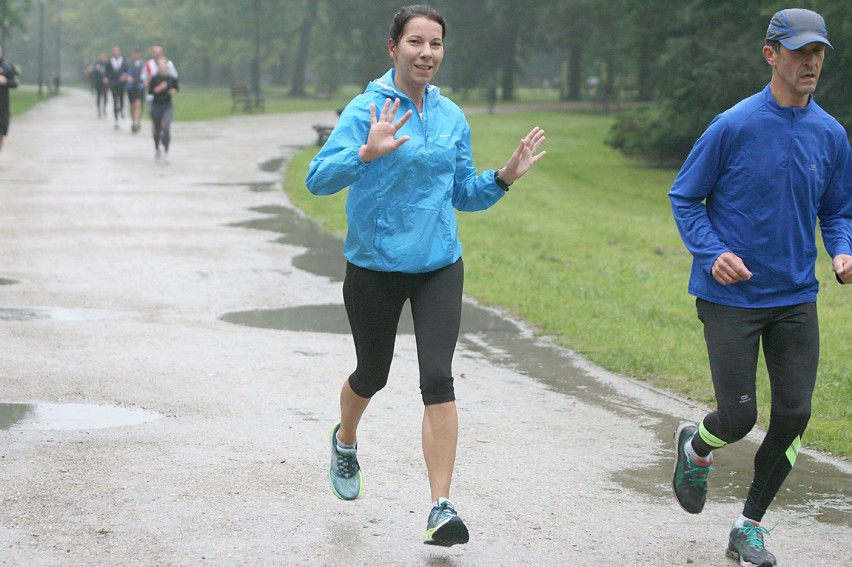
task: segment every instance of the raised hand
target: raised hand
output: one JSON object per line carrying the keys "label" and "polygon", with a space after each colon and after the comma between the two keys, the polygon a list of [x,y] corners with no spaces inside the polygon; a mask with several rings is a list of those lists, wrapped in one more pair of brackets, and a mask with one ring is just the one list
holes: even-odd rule
{"label": "raised hand", "polygon": [[396,133],[408,120],[413,112],[409,109],[398,121],[394,121],[400,105],[400,99],[396,98],[391,106],[390,99],[386,100],[383,109],[377,119],[375,103],[370,105],[371,118],[371,125],[367,141],[359,150],[359,155],[364,162],[370,162],[377,158],[397,150],[403,144],[409,140],[410,136],[403,136],[395,138]]}
{"label": "raised hand", "polygon": [[543,129],[535,127],[522,139],[505,166],[499,170],[499,175],[506,183],[510,184],[525,174],[535,163],[546,155],[547,151],[542,151],[537,153],[545,140],[545,134]]}

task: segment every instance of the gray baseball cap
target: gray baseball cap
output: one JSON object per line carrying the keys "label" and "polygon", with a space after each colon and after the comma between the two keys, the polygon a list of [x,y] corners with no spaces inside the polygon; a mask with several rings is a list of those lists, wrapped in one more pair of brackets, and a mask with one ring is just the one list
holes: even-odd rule
{"label": "gray baseball cap", "polygon": [[809,43],[816,42],[821,42],[833,48],[827,38],[827,32],[824,19],[820,14],[806,9],[784,9],[776,13],[771,20],[766,35],[766,40],[778,40],[786,49],[795,50]]}

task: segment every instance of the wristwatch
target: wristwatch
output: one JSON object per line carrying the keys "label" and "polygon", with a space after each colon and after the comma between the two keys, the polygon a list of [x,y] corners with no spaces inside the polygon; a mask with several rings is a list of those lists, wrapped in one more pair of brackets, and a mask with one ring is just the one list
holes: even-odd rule
{"label": "wristwatch", "polygon": [[504,180],[499,177],[499,170],[495,170],[494,175],[494,182],[501,188],[505,191],[508,192],[511,184],[506,183]]}

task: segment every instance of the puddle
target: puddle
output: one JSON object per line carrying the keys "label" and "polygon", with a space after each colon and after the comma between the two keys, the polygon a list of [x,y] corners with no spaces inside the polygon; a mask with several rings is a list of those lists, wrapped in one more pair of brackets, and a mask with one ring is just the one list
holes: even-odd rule
{"label": "puddle", "polygon": [[[627,489],[667,502],[672,502],[671,488],[672,462],[671,437],[680,420],[649,408],[641,401],[626,395],[600,381],[588,371],[575,364],[570,352],[538,339],[493,311],[465,300],[459,342],[467,349],[480,353],[493,363],[513,369],[546,385],[553,390],[630,418],[640,427],[653,429],[658,441],[656,449],[649,453],[649,462],[614,476],[614,480]],[[832,465],[820,461],[803,453],[772,506],[796,510],[801,515],[836,525],[849,525],[852,521],[852,500],[850,475]],[[265,217],[235,225],[274,232],[282,235],[276,242],[305,247],[307,252],[293,260],[294,266],[311,273],[341,282],[344,276],[343,242],[295,211],[284,207],[260,207],[252,210]],[[345,310],[342,304],[300,306],[286,309],[258,310],[226,314],[221,319],[237,324],[270,329],[349,334]],[[750,482],[756,444],[748,439],[721,450],[716,461],[717,472],[711,479],[709,500],[743,502]],[[399,333],[413,333],[409,310],[404,308]]]}
{"label": "puddle", "polygon": [[199,185],[210,186],[237,187],[247,187],[250,191],[259,193],[264,192],[269,192],[277,190],[278,182],[274,181],[266,181],[262,182],[224,182],[208,183],[210,182],[199,183]]}
{"label": "puddle", "polygon": [[345,265],[342,254],[343,241],[329,232],[321,229],[317,224],[292,209],[280,206],[267,206],[249,209],[254,212],[261,213],[264,217],[231,225],[274,232],[282,235],[275,242],[291,245],[306,247],[306,252],[292,260],[294,266],[307,272],[330,278],[334,281],[342,281],[345,274]]}
{"label": "puddle", "polygon": [[41,319],[48,319],[49,316],[39,311],[23,308],[0,308],[0,321],[27,321]]}
{"label": "puddle", "polygon": [[0,321],[21,321],[44,320],[72,321],[91,320],[109,319],[126,316],[126,314],[105,310],[87,309],[45,308],[6,308],[0,307]]}
{"label": "puddle", "polygon": [[16,284],[19,282],[18,281],[11,279],[4,278],[0,278],[0,285],[11,285]]}
{"label": "puddle", "polygon": [[259,169],[265,172],[273,173],[279,171],[283,166],[286,161],[286,158],[282,157],[268,160],[258,165]]}
{"label": "puddle", "polygon": [[[344,304],[326,304],[324,305],[309,305],[269,310],[256,310],[229,313],[220,317],[224,321],[250,327],[281,330],[338,334],[349,334],[350,330]],[[461,333],[518,332],[518,328],[507,320],[471,304],[464,304]],[[414,335],[414,330],[410,310],[404,308],[397,333]]]}
{"label": "puddle", "polygon": [[[781,507],[798,512],[801,516],[836,525],[849,525],[852,520],[852,495],[849,491],[849,477],[835,468],[800,453],[795,465],[770,509]],[[708,506],[715,502],[744,503],[751,481],[753,457],[758,445],[749,441],[735,443],[716,453],[715,471],[710,473],[708,487]],[[656,498],[663,502],[672,500],[671,480],[673,468],[673,451],[671,437],[673,430],[677,425],[676,420],[666,417],[654,428],[658,436],[667,442],[664,453],[656,454],[648,467],[625,470],[613,477],[622,486]]]}
{"label": "puddle", "polygon": [[349,334],[349,327],[344,306],[340,304],[329,304],[327,305],[311,305],[269,310],[255,310],[229,313],[222,316],[221,320],[231,323],[255,328],[339,334]]}
{"label": "puddle", "polygon": [[160,415],[155,413],[112,406],[85,404],[39,404],[17,403],[0,403],[0,430],[24,430],[57,431],[87,430],[137,425],[160,419]]}

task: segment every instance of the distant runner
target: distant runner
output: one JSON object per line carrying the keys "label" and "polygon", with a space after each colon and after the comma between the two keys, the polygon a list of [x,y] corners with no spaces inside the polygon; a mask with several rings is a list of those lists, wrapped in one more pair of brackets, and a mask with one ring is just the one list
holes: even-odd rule
{"label": "distant runner", "polygon": [[2,47],[0,47],[0,150],[2,150],[4,139],[8,133],[10,122],[10,98],[9,91],[13,88],[17,88],[18,84],[16,68],[13,65],[5,61]]}

